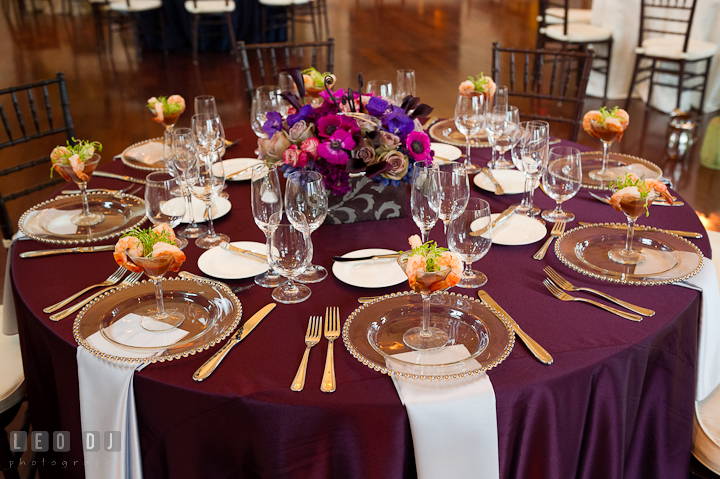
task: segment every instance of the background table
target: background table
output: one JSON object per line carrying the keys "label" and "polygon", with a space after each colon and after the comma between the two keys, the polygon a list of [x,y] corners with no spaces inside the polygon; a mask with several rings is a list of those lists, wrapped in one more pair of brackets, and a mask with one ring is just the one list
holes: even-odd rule
{"label": "background table", "polygon": [[[627,287],[592,280],[568,269],[550,252],[542,262],[531,259],[541,243],[522,246],[492,246],[487,256],[474,265],[490,278],[484,289],[533,337],[555,357],[553,366],[541,365],[519,341],[500,367],[489,372],[496,394],[501,475],[505,478],[557,478],[686,477],[689,466],[693,415],[699,292],[677,286]],[[346,285],[330,275],[324,282],[310,285],[312,298],[298,305],[280,305],[233,351],[207,381],[195,384],[190,376],[217,348],[181,360],[152,365],[137,373],[134,381],[145,478],[338,478],[410,478],[416,476],[409,422],[389,377],[361,365],[339,342],[334,349],[338,391],[328,395],[319,391],[327,342],[323,339],[310,356],[305,390],[297,394],[289,389],[305,347],[303,340],[309,316],[323,314],[327,306],[339,306],[343,320],[358,306],[357,297],[406,290],[406,284],[370,291]],[[116,267],[110,252],[31,259],[18,259],[18,253],[52,246],[21,240],[13,248],[12,275],[30,406],[35,430],[71,431],[71,452],[39,454],[42,477],[83,477],[75,342],[72,335],[73,316],[54,324],[41,309],[88,284],[104,280]],[[407,248],[407,236],[419,232],[410,217],[401,219],[320,227],[313,235],[315,263],[331,268],[331,256],[366,247]],[[576,284],[597,287],[611,294],[656,310],[656,315],[637,324],[582,303],[563,303],[551,296],[541,283],[548,264]],[[216,222],[216,229],[236,240],[265,241],[251,217],[248,182],[228,184],[233,211]],[[668,228],[705,231],[690,206],[653,208],[650,216],[639,223]],[[564,206],[584,222],[625,221],[621,215],[582,191]],[[256,286],[239,294],[245,319],[271,300],[271,290]],[[229,149],[226,158],[252,155],[256,140],[249,126],[226,129],[229,138],[243,138],[239,145]],[[472,186],[472,194],[488,200],[494,213],[520,200],[520,195],[495,197]],[[184,269],[198,274],[197,260],[202,251],[190,244]],[[123,187],[126,183],[94,176],[90,187]],[[142,177],[117,161],[102,168]],[[555,203],[540,193],[535,194],[536,204],[547,209]],[[446,245],[440,224],[430,234],[441,245]],[[484,164],[490,152],[476,149],[476,160]],[[708,254],[709,243],[705,237],[694,242]],[[454,291],[474,295],[474,289]],[[233,286],[250,282],[228,281]]]}

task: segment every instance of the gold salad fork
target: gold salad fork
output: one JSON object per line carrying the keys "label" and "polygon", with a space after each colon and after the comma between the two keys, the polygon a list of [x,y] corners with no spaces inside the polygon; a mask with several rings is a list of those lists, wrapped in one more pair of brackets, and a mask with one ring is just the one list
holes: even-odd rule
{"label": "gold salad fork", "polygon": [[[49,317],[53,321],[59,321],[63,319],[81,308],[92,300],[110,290],[114,289],[117,286],[111,286],[101,290],[89,297],[81,301],[73,306],[51,316]],[[127,286],[134,285],[143,273],[138,271],[137,273],[133,273],[126,277],[119,286]]]}
{"label": "gold salad fork", "polygon": [[545,279],[543,283],[552,294],[559,299],[565,301],[579,301],[588,303],[627,319],[638,322],[642,320],[642,316],[630,313],[626,313],[611,307],[607,306],[595,301],[584,298],[574,297],[566,293],[559,288],[549,279]]}
{"label": "gold salad fork", "polygon": [[632,311],[645,316],[653,316],[656,311],[649,309],[634,305],[597,290],[585,287],[577,287],[568,281],[553,269],[549,266],[543,270],[555,284],[565,291],[584,291],[592,293]]}
{"label": "gold salad fork", "polygon": [[564,232],[566,223],[562,221],[557,221],[554,225],[551,231],[550,235],[540,250],[532,257],[537,260],[542,260],[544,257],[550,244],[554,238],[562,236]]}
{"label": "gold salad fork", "polygon": [[87,287],[67,298],[43,309],[43,312],[47,313],[51,313],[61,308],[93,288],[114,285],[121,279],[127,270],[122,266],[121,266],[104,281]]}
{"label": "gold salad fork", "polygon": [[334,366],[333,347],[334,340],[338,338],[340,332],[339,307],[326,307],[325,328],[325,337],[328,341],[328,345],[325,368],[322,380],[321,389],[322,392],[334,392],[336,388],[336,383]]}
{"label": "gold salad fork", "polygon": [[322,329],[322,316],[311,316],[309,320],[307,331],[305,337],[305,341],[306,347],[298,370],[291,386],[291,390],[296,391],[301,391],[304,387],[306,376],[306,371],[310,350],[313,346],[317,345],[321,337]]}

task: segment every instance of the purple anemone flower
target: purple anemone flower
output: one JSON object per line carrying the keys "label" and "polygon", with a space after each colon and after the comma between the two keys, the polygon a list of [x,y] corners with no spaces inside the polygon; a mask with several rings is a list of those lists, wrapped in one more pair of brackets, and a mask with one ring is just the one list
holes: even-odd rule
{"label": "purple anemone flower", "polygon": [[429,137],[423,132],[413,131],[407,136],[406,145],[409,155],[416,161],[426,163],[431,160],[431,147]]}
{"label": "purple anemone flower", "polygon": [[342,130],[336,130],[329,139],[321,143],[318,147],[318,155],[328,161],[328,163],[339,165],[345,165],[349,159],[348,151],[352,150],[357,144],[349,132]]}
{"label": "purple anemone flower", "polygon": [[271,111],[266,114],[266,121],[262,127],[263,131],[267,134],[268,138],[272,138],[275,133],[281,131],[283,126],[283,122],[282,117],[277,111]]}
{"label": "purple anemone flower", "polygon": [[317,126],[317,130],[319,135],[323,137],[329,137],[333,135],[336,131],[340,129],[343,122],[341,118],[338,115],[330,114],[319,119]]}

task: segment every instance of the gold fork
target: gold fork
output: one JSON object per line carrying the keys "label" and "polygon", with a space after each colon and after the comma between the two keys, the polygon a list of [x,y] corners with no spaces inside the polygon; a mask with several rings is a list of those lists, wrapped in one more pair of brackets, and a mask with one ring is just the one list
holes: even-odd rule
{"label": "gold fork", "polygon": [[301,391],[304,387],[306,376],[306,372],[310,349],[318,343],[321,337],[322,325],[322,316],[311,316],[309,322],[305,338],[306,348],[296,375],[291,386],[291,390],[296,391]]}
{"label": "gold fork", "polygon": [[559,299],[565,301],[579,301],[588,303],[627,319],[638,322],[642,320],[642,316],[630,313],[626,313],[611,307],[607,306],[595,301],[584,298],[574,297],[566,293],[560,289],[549,279],[545,279],[543,283],[552,294]]}
{"label": "gold fork", "polygon": [[653,316],[656,311],[649,309],[634,305],[592,288],[580,287],[575,286],[549,266],[543,270],[549,277],[553,281],[562,289],[566,291],[584,291],[593,293],[623,307],[644,316]]}
{"label": "gold fork", "polygon": [[336,383],[334,366],[333,347],[334,340],[338,338],[340,330],[339,311],[339,307],[326,307],[325,328],[325,337],[328,341],[328,345],[325,368],[322,380],[321,389],[322,392],[334,392],[336,388]]}
{"label": "gold fork", "polygon": [[550,244],[554,238],[561,236],[564,232],[566,223],[562,221],[557,221],[554,225],[551,231],[550,235],[540,250],[532,257],[537,260],[542,260],[544,257]]}
{"label": "gold fork", "polygon": [[121,266],[104,281],[100,283],[89,286],[69,297],[61,301],[43,309],[43,312],[47,313],[51,313],[61,308],[88,291],[96,287],[110,286],[116,284],[123,276],[127,270],[122,266]]}
{"label": "gold fork", "polygon": [[[81,301],[73,306],[51,316],[49,317],[53,321],[59,321],[63,319],[79,309],[97,297],[112,289],[116,288],[116,286],[112,286],[103,289],[89,297]],[[135,284],[142,275],[142,271],[137,273],[132,273],[124,279],[120,285],[121,286],[127,285],[127,286]]]}

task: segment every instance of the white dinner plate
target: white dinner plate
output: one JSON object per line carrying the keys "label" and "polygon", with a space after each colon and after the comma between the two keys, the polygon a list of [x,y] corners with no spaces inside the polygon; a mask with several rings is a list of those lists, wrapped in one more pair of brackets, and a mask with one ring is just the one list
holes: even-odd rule
{"label": "white dinner plate", "polygon": [[[268,264],[252,256],[227,250],[218,246],[208,250],[201,255],[198,260],[198,267],[205,274],[214,278],[227,279],[238,279],[249,278],[264,273],[268,268]],[[257,242],[243,241],[239,241],[230,243],[234,246],[266,255],[266,244]]]}
{"label": "white dinner plate", "polygon": [[[491,172],[503,189],[505,194],[518,194],[524,192],[525,176],[521,171],[510,169],[506,170],[491,170]],[[474,184],[485,191],[495,192],[495,187],[489,178],[484,173],[480,172],[473,177]]]}
{"label": "white dinner plate", "polygon": [[[524,245],[533,243],[539,241],[545,237],[547,233],[546,227],[538,221],[521,214],[512,214],[509,218],[505,220],[492,230],[492,241],[494,244],[507,245]],[[493,222],[501,213],[495,213],[491,215]]]}
{"label": "white dinner plate", "polygon": [[[236,158],[232,159],[229,159],[222,161],[224,172],[226,177],[242,169],[258,164],[263,164],[262,160],[251,158]],[[250,180],[252,176],[252,168],[249,168],[239,175],[232,178],[227,179],[227,181],[241,181]]]}
{"label": "white dinner plate", "polygon": [[[436,142],[432,142],[430,145],[434,155],[443,159],[446,160],[454,161],[458,159],[462,156],[462,151],[458,147],[451,145]],[[433,162],[441,164],[443,162],[437,160]]]}
{"label": "white dinner plate", "polygon": [[[226,215],[231,210],[231,204],[229,200],[218,196],[213,202],[213,220]],[[206,221],[204,217],[205,209],[205,203],[193,196],[192,198],[192,202],[194,218],[196,223],[202,223]],[[187,211],[181,223],[190,223],[190,215]],[[176,201],[175,199],[170,201]]]}
{"label": "white dinner plate", "polygon": [[[334,262],[332,269],[334,276],[344,283],[354,286],[364,288],[382,288],[396,285],[401,283],[407,281],[407,277],[402,269],[397,262],[397,258],[386,258],[384,259],[367,260],[350,262]],[[386,249],[372,248],[370,249],[363,249],[347,253],[342,257],[358,257],[385,254],[397,253],[397,251]]]}

